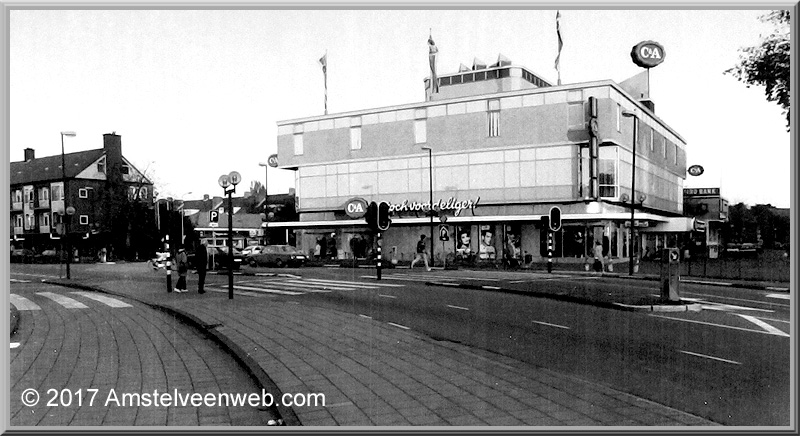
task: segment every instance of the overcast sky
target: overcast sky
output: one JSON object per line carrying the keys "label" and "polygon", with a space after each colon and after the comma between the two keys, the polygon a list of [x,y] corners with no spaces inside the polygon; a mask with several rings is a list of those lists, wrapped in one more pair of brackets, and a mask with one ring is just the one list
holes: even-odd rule
{"label": "overcast sky", "polygon": [[[47,10],[12,10],[10,33],[10,160],[22,161],[24,148],[34,148],[38,157],[61,153],[60,131],[75,130],[78,136],[64,140],[67,152],[102,148],[102,135],[113,131],[122,136],[123,153],[140,170],[148,169],[162,195],[192,199],[223,194],[216,179],[234,170],[242,173],[245,189],[252,180],[264,181],[264,168],[257,164],[276,151],[276,121],[323,114],[324,91],[320,57],[328,52],[328,110],[332,113],[425,101],[423,81],[429,74],[427,37],[431,31],[439,50],[438,71],[443,74],[457,71],[460,62],[471,66],[475,57],[492,64],[500,53],[555,83],[557,75],[553,65],[556,54],[555,10],[471,11],[437,10],[416,11],[156,10],[141,11]],[[685,187],[719,187],[730,202],[769,203],[778,207],[790,207],[790,139],[779,106],[765,101],[762,88],[748,88],[722,72],[737,63],[739,47],[756,44],[771,28],[756,18],[765,11],[655,11],[597,11],[561,10],[563,84],[609,79],[620,82],[642,71],[630,61],[631,46],[651,38],[666,47],[665,62],[651,71],[651,92],[657,115],[686,139],[689,165],[700,164],[707,170],[702,177],[687,176]],[[269,168],[269,193],[286,193],[294,184],[293,172]]]}

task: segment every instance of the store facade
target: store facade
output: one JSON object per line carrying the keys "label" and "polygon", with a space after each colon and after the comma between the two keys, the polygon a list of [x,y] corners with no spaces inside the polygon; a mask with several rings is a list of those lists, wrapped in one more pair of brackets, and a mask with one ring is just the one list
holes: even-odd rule
{"label": "store facade", "polygon": [[[310,253],[323,237],[335,245],[338,259],[365,254],[358,238],[374,249],[373,236],[367,229],[364,218],[347,210],[354,200],[388,202],[392,210],[392,227],[383,234],[384,258],[410,260],[421,234],[434,239],[434,257],[439,260],[455,258],[500,262],[508,258],[523,262],[545,257],[547,233],[540,221],[554,205],[562,210],[563,228],[554,235],[555,257],[578,260],[591,255],[595,243],[600,242],[611,258],[628,257],[633,131],[634,118],[625,117],[625,111],[635,114],[639,122],[636,150],[636,228],[669,222],[683,213],[682,187],[686,176],[685,141],[649,109],[612,80],[553,86],[523,67],[505,64],[440,76],[440,91],[421,103],[313,117],[278,122],[278,155],[281,168],[295,170],[298,222],[274,225],[295,230],[298,247]],[[440,224],[444,226],[450,240],[440,241]],[[436,217],[429,217],[431,196]],[[635,249],[641,253],[639,233]]]}

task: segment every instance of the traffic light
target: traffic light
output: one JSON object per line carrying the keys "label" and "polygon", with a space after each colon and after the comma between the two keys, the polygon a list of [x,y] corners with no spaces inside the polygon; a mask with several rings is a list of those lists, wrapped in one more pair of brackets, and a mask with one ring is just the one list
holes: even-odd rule
{"label": "traffic light", "polygon": [[561,222],[561,212],[559,207],[554,206],[550,209],[549,218],[549,227],[551,231],[556,232],[560,230],[562,225]]}
{"label": "traffic light", "polygon": [[390,207],[388,203],[382,201],[377,208],[377,230],[382,231],[386,231],[389,227],[391,223],[391,219],[389,217],[389,209]]}
{"label": "traffic light", "polygon": [[376,202],[372,201],[367,207],[365,218],[368,228],[374,231],[378,231],[378,206]]}

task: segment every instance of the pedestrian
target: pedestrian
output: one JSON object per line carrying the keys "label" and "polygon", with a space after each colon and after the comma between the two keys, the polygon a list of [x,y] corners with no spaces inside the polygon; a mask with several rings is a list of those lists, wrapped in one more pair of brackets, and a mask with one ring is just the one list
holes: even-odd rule
{"label": "pedestrian", "polygon": [[328,251],[327,244],[327,236],[323,235],[320,240],[319,242],[320,248],[320,255],[323,259],[327,258]]}
{"label": "pedestrian", "polygon": [[420,235],[420,239],[417,243],[416,250],[416,255],[414,259],[411,263],[410,269],[414,269],[413,268],[417,261],[423,260],[427,271],[431,271],[428,261],[428,255],[426,249],[425,238],[425,234]]}
{"label": "pedestrian", "polygon": [[605,264],[603,254],[603,246],[600,241],[596,241],[596,244],[594,248],[594,270],[597,272],[604,272]]}
{"label": "pedestrian", "polygon": [[187,287],[186,278],[188,270],[188,259],[184,248],[182,244],[179,244],[178,253],[176,259],[177,266],[179,277],[174,290],[178,293],[182,293],[187,291]]}
{"label": "pedestrian", "polygon": [[208,258],[208,253],[206,244],[204,242],[200,242],[197,247],[195,255],[195,266],[197,270],[198,276],[198,293],[203,295],[206,291],[204,289],[204,285],[207,268]]}

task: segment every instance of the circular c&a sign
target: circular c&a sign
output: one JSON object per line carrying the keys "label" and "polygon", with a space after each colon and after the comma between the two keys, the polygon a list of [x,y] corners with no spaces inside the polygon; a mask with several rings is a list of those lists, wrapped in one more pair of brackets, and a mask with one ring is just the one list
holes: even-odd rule
{"label": "circular c&a sign", "polygon": [[698,176],[703,174],[704,170],[703,166],[697,165],[692,165],[687,170],[690,175],[694,176]]}
{"label": "circular c&a sign", "polygon": [[662,63],[665,57],[665,51],[663,46],[657,42],[648,40],[649,41],[643,41],[633,46],[631,53],[631,58],[635,64],[643,68],[652,68]]}
{"label": "circular c&a sign", "polygon": [[347,215],[352,218],[357,219],[363,217],[366,213],[368,204],[365,199],[359,198],[352,198],[346,202],[344,208]]}

